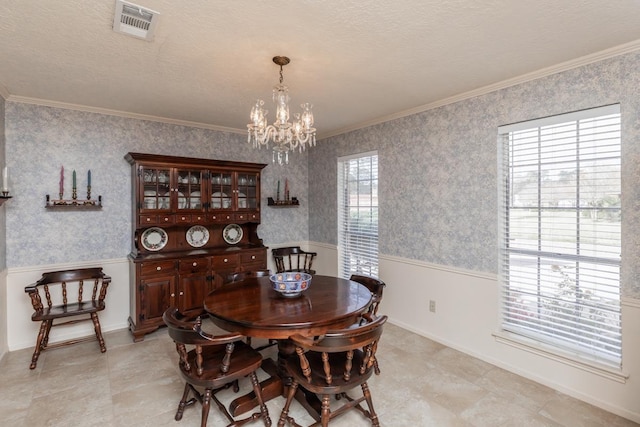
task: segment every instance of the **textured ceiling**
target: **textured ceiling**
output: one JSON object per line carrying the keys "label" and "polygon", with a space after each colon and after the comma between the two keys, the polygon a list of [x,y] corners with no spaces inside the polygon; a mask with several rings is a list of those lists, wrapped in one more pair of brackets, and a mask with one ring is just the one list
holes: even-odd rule
{"label": "textured ceiling", "polygon": [[73,0],[55,1],[33,0],[0,0],[0,94],[10,100],[104,111],[245,132],[251,106],[257,97],[264,98],[272,120],[271,87],[278,82],[278,67],[270,61],[274,55],[290,56],[292,63],[284,68],[284,83],[290,88],[292,113],[299,110],[298,105],[306,101],[313,103],[319,137],[331,135],[420,109],[484,88],[504,84],[584,59],[640,48],[640,1],[632,0],[603,1],[599,0],[404,0],[400,1],[266,0],[131,0],[137,4],[161,13],[154,40],[149,42],[112,31],[115,0]]}

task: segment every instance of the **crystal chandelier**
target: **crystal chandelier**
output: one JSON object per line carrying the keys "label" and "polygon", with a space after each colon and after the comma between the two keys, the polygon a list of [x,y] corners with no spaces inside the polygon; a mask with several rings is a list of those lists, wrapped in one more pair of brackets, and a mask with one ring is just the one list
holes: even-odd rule
{"label": "crystal chandelier", "polygon": [[273,142],[273,163],[288,164],[289,151],[298,148],[301,153],[308,146],[315,146],[316,140],[313,114],[311,110],[312,105],[308,103],[301,104],[303,112],[294,114],[294,123],[289,123],[289,96],[287,86],[283,85],[283,66],[289,64],[290,58],[282,56],[275,56],[272,61],[280,67],[280,73],[279,84],[273,87],[273,100],[276,104],[276,119],[272,125],[267,125],[267,110],[263,109],[264,101],[258,99],[251,110],[250,117],[251,123],[247,124],[248,132],[248,142],[253,144],[254,148],[268,147],[269,142]]}

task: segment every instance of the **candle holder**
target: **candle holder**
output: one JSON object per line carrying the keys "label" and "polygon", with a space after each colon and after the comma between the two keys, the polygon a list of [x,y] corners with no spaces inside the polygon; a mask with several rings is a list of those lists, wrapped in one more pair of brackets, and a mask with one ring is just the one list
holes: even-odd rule
{"label": "candle holder", "polygon": [[72,190],[72,198],[73,200],[77,200],[77,189],[74,187]]}
{"label": "candle holder", "polygon": [[0,197],[0,206],[6,201],[13,197],[9,194],[9,191],[2,191]]}
{"label": "candle holder", "polygon": [[[95,210],[102,209],[102,196],[100,195],[97,200],[90,198],[90,190],[88,193],[88,198],[84,200],[76,198],[76,188],[73,192],[74,199],[51,199],[49,195],[46,196],[45,208],[55,210],[59,209],[74,210]],[[2,200],[1,196],[0,200]]]}
{"label": "candle holder", "polygon": [[300,204],[299,200],[295,197],[291,197],[290,199],[286,200],[275,200],[271,197],[268,197],[267,201],[267,205],[273,207],[298,207]]}
{"label": "candle holder", "polygon": [[91,186],[89,186],[91,185],[87,186],[87,200],[91,200]]}

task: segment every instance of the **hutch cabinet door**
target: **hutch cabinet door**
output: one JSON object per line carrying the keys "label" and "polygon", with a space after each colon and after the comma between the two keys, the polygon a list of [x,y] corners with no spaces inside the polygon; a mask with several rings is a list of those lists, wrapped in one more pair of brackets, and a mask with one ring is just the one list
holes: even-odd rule
{"label": "hutch cabinet door", "polygon": [[229,171],[222,172],[213,170],[210,173],[210,192],[208,199],[210,203],[209,207],[213,210],[232,210],[232,200],[234,192],[233,173]]}
{"label": "hutch cabinet door", "polygon": [[214,290],[214,286],[212,280],[208,275],[195,273],[195,274],[180,275],[179,281],[178,302],[178,309],[184,313],[187,313],[191,311],[200,312],[202,311],[203,302],[208,293]]}
{"label": "hutch cabinet door", "polygon": [[235,193],[236,197],[236,208],[239,210],[257,210],[258,208],[260,198],[259,189],[259,173],[251,173],[237,172],[237,190]]}
{"label": "hutch cabinet door", "polygon": [[206,295],[213,290],[210,274],[210,261],[209,257],[202,257],[198,258],[187,258],[179,260],[179,279],[177,301],[178,308],[183,312],[195,311],[199,313],[202,309],[202,303]]}
{"label": "hutch cabinet door", "polygon": [[157,276],[159,277],[144,278],[140,279],[139,291],[140,299],[140,313],[139,320],[144,322],[155,319],[161,319],[165,310],[171,306],[175,295],[175,276]]}
{"label": "hutch cabinet door", "polygon": [[172,172],[171,168],[147,166],[140,166],[139,170],[140,184],[138,200],[141,202],[139,208],[141,212],[150,213],[156,213],[159,211],[167,211],[171,209],[171,191],[172,187],[171,178]]}
{"label": "hutch cabinet door", "polygon": [[204,205],[202,201],[202,197],[205,186],[204,187],[203,175],[202,171],[198,169],[181,169],[176,169],[176,184],[174,188],[177,195],[175,208],[175,212],[194,211],[204,212]]}

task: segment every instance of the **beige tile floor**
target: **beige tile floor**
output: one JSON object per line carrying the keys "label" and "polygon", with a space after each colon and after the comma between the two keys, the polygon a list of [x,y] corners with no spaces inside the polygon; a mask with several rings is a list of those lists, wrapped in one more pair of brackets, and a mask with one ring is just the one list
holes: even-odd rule
{"label": "beige tile floor", "polygon": [[[0,426],[118,426],[200,426],[200,408],[187,408],[182,421],[176,422],[173,417],[184,386],[177,369],[177,353],[165,330],[161,329],[139,343],[133,343],[127,330],[105,334],[108,351],[100,354],[96,341],[47,351],[42,354],[35,371],[28,370],[32,349],[8,353],[0,363]],[[371,379],[370,384],[375,406],[383,426],[519,426],[615,427],[638,425],[630,421],[599,409],[388,323],[378,353],[382,374]],[[332,422],[332,426],[370,425],[357,411],[351,411]],[[271,417],[275,427],[284,399],[280,397],[267,402]],[[312,420],[302,407],[294,402],[290,413],[302,424],[309,424]],[[208,421],[208,426],[227,425],[213,406]],[[235,397],[229,389],[219,395],[227,403]],[[264,351],[265,356],[274,356],[274,347]],[[241,392],[249,388],[248,380],[244,382]],[[249,425],[264,425],[257,421]],[[261,379],[267,376],[260,370]]]}

